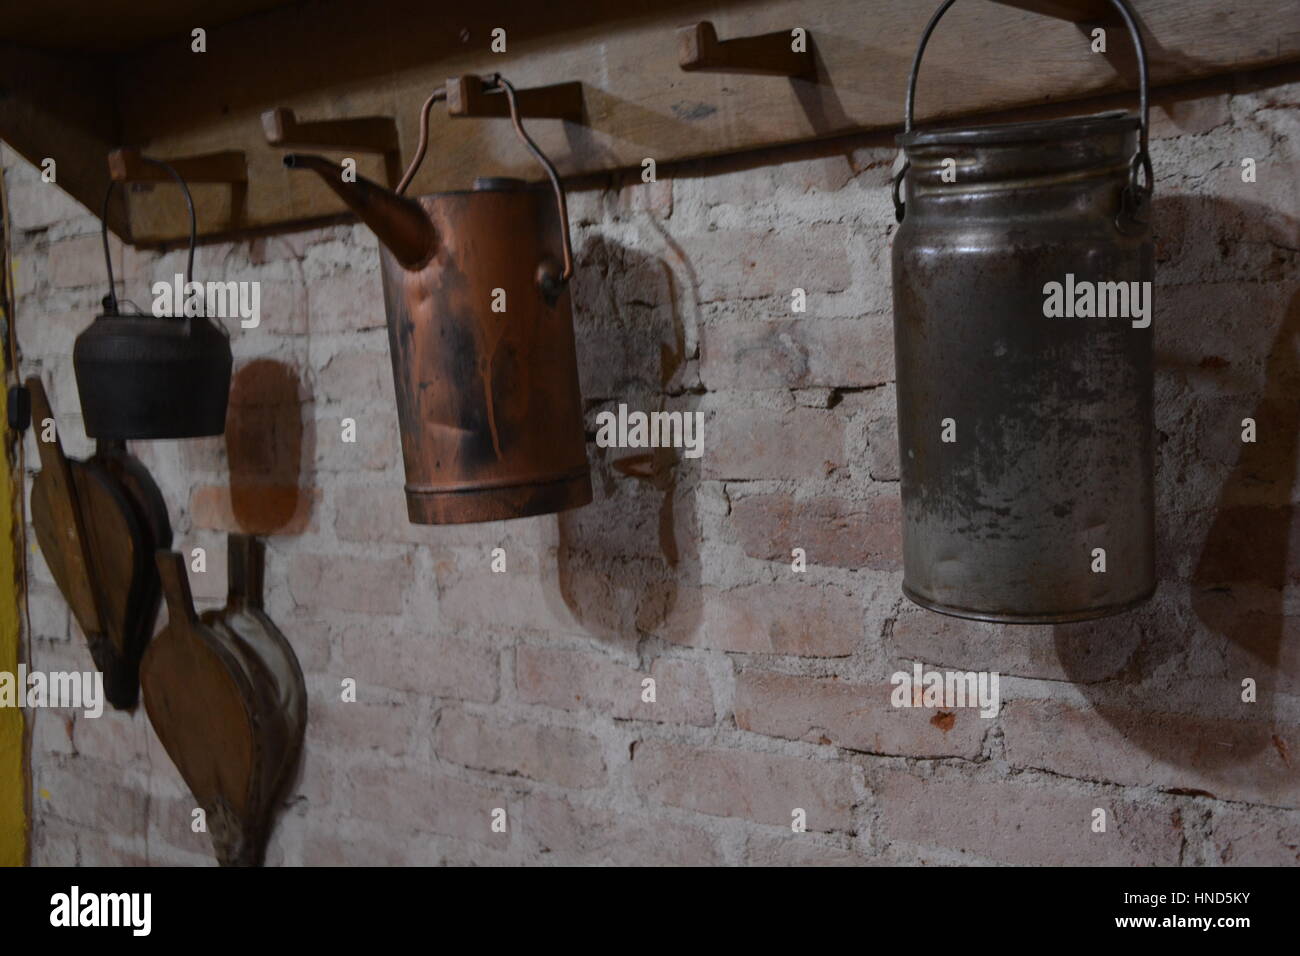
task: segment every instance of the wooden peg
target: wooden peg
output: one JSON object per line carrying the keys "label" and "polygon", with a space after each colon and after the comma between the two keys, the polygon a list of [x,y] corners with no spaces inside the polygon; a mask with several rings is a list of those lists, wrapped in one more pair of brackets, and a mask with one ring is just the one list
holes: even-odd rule
{"label": "wooden peg", "polygon": [[349,151],[383,154],[389,187],[395,186],[401,176],[399,139],[397,125],[393,118],[380,116],[302,122],[298,121],[292,109],[281,107],[263,112],[261,119],[266,139],[269,145],[296,150],[316,149]]}
{"label": "wooden peg", "polygon": [[1115,10],[1107,0],[994,0],[999,3],[1042,15],[1075,23],[1092,23],[1109,21],[1115,17]]}
{"label": "wooden peg", "polygon": [[[244,151],[232,150],[196,156],[165,159],[186,182],[247,184],[247,169]],[[107,156],[111,178],[118,182],[171,182],[171,176],[165,169],[147,160],[137,149],[124,148],[111,151]]]}
{"label": "wooden peg", "polygon": [[792,49],[792,31],[788,30],[720,41],[712,22],[704,21],[678,29],[679,64],[682,71],[775,75],[811,79],[817,73],[811,49],[800,52]]}
{"label": "wooden peg", "polygon": [[[231,196],[229,228],[238,228],[244,219],[247,196],[248,180],[245,153],[240,149],[194,156],[171,158],[165,160],[186,183],[228,183],[231,187]],[[111,178],[117,182],[174,182],[167,170],[144,157],[136,148],[119,148],[108,153],[108,162]]]}
{"label": "wooden peg", "polygon": [[[519,114],[522,119],[560,119],[580,123],[583,119],[583,99],[582,84],[577,81],[532,88],[515,90]],[[485,90],[482,78],[476,75],[468,74],[448,79],[446,84],[448,113],[451,117],[509,117],[509,106],[504,92],[499,90]]]}

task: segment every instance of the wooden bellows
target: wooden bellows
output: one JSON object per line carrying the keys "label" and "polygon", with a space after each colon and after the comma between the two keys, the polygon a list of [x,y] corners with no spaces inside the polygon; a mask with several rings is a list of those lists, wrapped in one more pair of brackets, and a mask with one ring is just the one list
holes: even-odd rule
{"label": "wooden bellows", "polygon": [[223,610],[195,614],[183,557],[173,551],[158,551],[157,562],[168,609],[168,623],[153,640],[139,669],[146,709],[157,735],[205,814],[217,861],[223,866],[260,866],[278,802],[298,764],[307,718],[307,692],[294,650],[260,605],[264,556],[263,541],[247,535],[230,535],[230,595]]}
{"label": "wooden bellows", "polygon": [[138,696],[138,665],[154,627],[159,601],[159,580],[153,556],[157,549],[170,547],[172,535],[165,502],[147,470],[117,442],[99,442],[94,456],[84,461],[66,458],[56,429],[46,442],[44,433],[55,418],[40,378],[27,379],[42,469],[34,479],[31,495],[31,520],[46,563],[86,637],[95,664],[104,675],[106,697],[116,709],[133,708]]}
{"label": "wooden bellows", "polygon": [[306,689],[298,660],[287,640],[262,609],[263,543],[255,537],[233,534],[229,538],[229,594],[226,608],[196,615],[182,555],[161,550],[156,557],[169,613],[168,624],[155,638],[140,665],[146,711],[162,743],[203,810],[218,860],[223,866],[261,865],[276,806],[291,779],[300,754],[306,721]]}

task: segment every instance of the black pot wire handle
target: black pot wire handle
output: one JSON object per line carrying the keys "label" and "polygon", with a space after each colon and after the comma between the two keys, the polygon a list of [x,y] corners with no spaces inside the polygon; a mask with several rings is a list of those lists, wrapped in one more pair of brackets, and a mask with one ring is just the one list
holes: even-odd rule
{"label": "black pot wire handle", "polygon": [[[109,287],[108,293],[102,300],[105,315],[113,316],[120,315],[119,302],[116,294],[108,235],[108,214],[109,206],[117,181],[111,178],[101,208],[101,235]],[[181,188],[185,197],[190,219],[189,247],[182,294],[191,282],[197,241],[197,224],[194,203],[187,183],[171,165],[164,161],[144,156],[140,156],[141,160],[165,169]]]}

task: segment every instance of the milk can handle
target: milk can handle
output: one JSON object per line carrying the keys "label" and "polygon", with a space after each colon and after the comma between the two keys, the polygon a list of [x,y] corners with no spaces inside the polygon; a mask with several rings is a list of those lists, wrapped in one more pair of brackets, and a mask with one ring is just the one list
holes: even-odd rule
{"label": "milk can handle", "polygon": [[[1138,148],[1130,164],[1129,179],[1124,192],[1122,214],[1139,221],[1152,192],[1153,172],[1148,151],[1149,108],[1148,103],[1148,68],[1144,43],[1128,0],[1109,0],[1124,22],[1134,42],[1139,73],[1140,123]],[[912,133],[914,122],[914,105],[917,82],[922,57],[929,40],[939,21],[957,0],[944,0],[927,24],[914,57],[909,77],[905,103],[905,133]],[[905,212],[905,203],[901,197],[901,187],[910,163],[906,161],[893,180],[893,196],[897,221],[902,222]],[[1140,181],[1139,172],[1145,177],[1145,184]]]}
{"label": "milk can handle", "polygon": [[[196,214],[191,194],[186,182],[172,166],[164,161],[141,155],[143,161],[159,166],[166,170],[182,189],[186,202],[190,219],[189,247],[185,275],[185,285],[182,289],[182,295],[191,283],[197,236]],[[101,211],[101,233],[109,287],[108,293],[103,299],[103,306],[107,315],[120,315],[118,301],[116,294],[108,237],[108,213],[109,205],[117,180],[110,178]]]}
{"label": "milk can handle", "polygon": [[[553,188],[558,209],[563,251],[563,271],[558,277],[547,275],[542,277],[545,292],[556,296],[573,276],[573,263],[566,197],[555,167],[524,129],[519,115],[515,89],[499,72],[483,80],[485,89],[502,89],[507,99],[512,123],[516,133],[546,172]],[[416,153],[396,189],[397,195],[402,195],[422,163],[427,149],[429,112],[433,104],[447,98],[446,87],[439,87],[430,95],[421,108],[420,134]]]}

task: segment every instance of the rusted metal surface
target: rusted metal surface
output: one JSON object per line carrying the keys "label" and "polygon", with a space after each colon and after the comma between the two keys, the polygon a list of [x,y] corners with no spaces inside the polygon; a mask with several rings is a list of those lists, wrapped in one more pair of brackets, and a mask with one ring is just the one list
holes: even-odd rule
{"label": "rusted metal surface", "polygon": [[[1154,591],[1153,388],[1151,328],[1137,328],[1126,318],[1051,318],[1044,316],[1044,286],[1073,274],[1076,282],[1144,282],[1153,279],[1153,249],[1144,219],[1150,190],[1135,177],[1145,171],[1145,95],[1141,115],[1109,114],[1030,124],[908,133],[900,138],[906,152],[905,209],[892,252],[900,457],[904,524],[904,591],[913,601],[936,611],[986,620],[1029,623],[1080,620],[1118,612],[1146,599]],[[955,160],[956,182],[943,181],[946,159]],[[1096,548],[1105,550],[1105,572],[1093,570]],[[944,442],[943,420],[953,419],[955,441]]]}
{"label": "rusted metal surface", "polygon": [[572,269],[564,196],[553,168],[521,129],[513,89],[497,76],[488,83],[503,94],[519,135],[547,169],[550,191],[508,179],[478,180],[474,189],[409,199],[400,195],[423,157],[429,107],[447,96],[440,88],[425,103],[420,147],[396,194],[361,179],[344,183],[339,168],[319,157],[288,155],[285,165],[313,169],[374,230],[381,243],[381,269],[403,449],[409,518],[414,523],[458,523],[504,519],[561,511],[591,501],[568,284]]}

